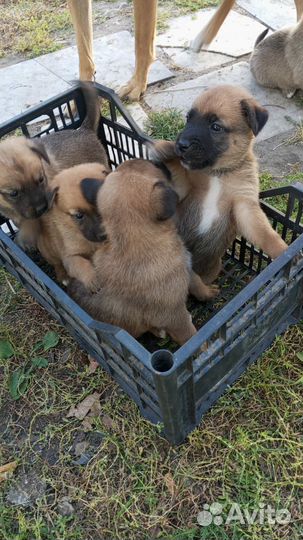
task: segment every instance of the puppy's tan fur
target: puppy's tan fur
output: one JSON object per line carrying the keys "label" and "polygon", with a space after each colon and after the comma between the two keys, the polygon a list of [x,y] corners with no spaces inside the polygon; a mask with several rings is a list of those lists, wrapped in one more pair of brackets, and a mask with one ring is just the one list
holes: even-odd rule
{"label": "puppy's tan fur", "polygon": [[38,249],[44,258],[54,267],[57,279],[64,282],[71,278],[76,278],[86,285],[90,284],[94,277],[94,271],[90,260],[98,246],[98,242],[88,240],[80,229],[75,217],[80,212],[84,214],[92,214],[95,210],[82,195],[81,188],[82,179],[88,178],[103,181],[108,173],[107,168],[97,163],[89,163],[67,169],[56,175],[51,184],[52,189],[57,192],[51,209],[39,219]]}
{"label": "puppy's tan fur", "polygon": [[37,230],[36,218],[40,215],[47,209],[51,195],[47,189],[47,183],[46,166],[50,170],[51,166],[43,145],[39,140],[26,139],[25,137],[13,137],[0,142],[0,214],[7,218],[12,220],[19,229],[17,239],[19,244],[24,247],[27,245],[31,246],[35,245]]}
{"label": "puppy's tan fur", "polygon": [[227,149],[220,154],[212,166],[194,170],[182,167],[180,158],[176,158],[176,147],[174,143],[164,141],[156,143],[152,156],[157,159],[167,158],[166,164],[172,173],[173,183],[181,199],[178,211],[180,233],[192,255],[193,270],[199,274],[206,283],[210,283],[217,277],[221,267],[221,258],[237,233],[243,236],[249,241],[263,250],[272,258],[279,256],[288,246],[271,227],[259,204],[259,190],[258,167],[253,151],[254,135],[251,126],[258,115],[258,110],[262,114],[263,109],[244,89],[230,86],[212,88],[200,95],[193,104],[192,110],[205,119],[214,116],[220,124],[226,128]]}
{"label": "puppy's tan fur", "polygon": [[186,302],[190,278],[190,259],[177,232],[172,218],[177,200],[176,195],[168,185],[164,173],[149,162],[141,160],[133,160],[124,163],[108,176],[97,196],[97,203],[109,241],[101,245],[93,257],[99,289],[95,294],[87,294],[84,289],[74,284],[70,292],[82,306],[94,317],[105,322],[120,326],[136,337],[147,331],[158,333],[164,329],[178,344],[184,343],[196,332],[186,307]]}
{"label": "puppy's tan fur", "polygon": [[[18,242],[24,247],[35,245],[37,224],[33,220],[41,215],[47,208],[50,195],[48,188],[48,184],[58,172],[75,165],[91,162],[98,162],[108,167],[108,159],[105,151],[97,136],[97,132],[100,116],[100,107],[97,93],[92,85],[82,83],[81,86],[87,114],[80,128],[76,130],[66,130],[52,133],[39,139],[28,139],[24,137],[12,137],[0,142],[0,211],[7,219],[12,219],[19,228]],[[14,199],[9,194],[18,191],[18,197]]]}
{"label": "puppy's tan fur", "polygon": [[43,148],[38,141],[27,139],[24,137],[13,137],[0,142],[0,213],[6,217],[13,220],[17,226],[20,226],[21,221],[27,217],[31,219],[31,210],[26,203],[23,206],[21,202],[9,197],[12,192],[17,190],[23,194],[30,183],[32,191],[38,188],[43,184],[43,193],[46,180],[46,175],[44,169],[47,162],[47,157]]}
{"label": "puppy's tan fur", "polygon": [[252,72],[258,83],[266,87],[275,88],[279,88],[286,97],[292,97],[297,89],[303,89],[303,16],[296,26],[279,30],[264,39],[266,33],[264,32],[259,36],[250,60],[250,67]]}

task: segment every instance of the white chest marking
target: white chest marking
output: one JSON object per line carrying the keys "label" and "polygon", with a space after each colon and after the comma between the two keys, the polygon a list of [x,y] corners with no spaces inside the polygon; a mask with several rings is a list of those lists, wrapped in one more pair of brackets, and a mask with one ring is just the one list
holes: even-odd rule
{"label": "white chest marking", "polygon": [[203,202],[201,210],[201,220],[199,226],[199,233],[202,234],[206,233],[211,227],[215,220],[219,219],[219,212],[218,203],[221,190],[221,180],[217,177],[212,177],[210,180],[209,190]]}

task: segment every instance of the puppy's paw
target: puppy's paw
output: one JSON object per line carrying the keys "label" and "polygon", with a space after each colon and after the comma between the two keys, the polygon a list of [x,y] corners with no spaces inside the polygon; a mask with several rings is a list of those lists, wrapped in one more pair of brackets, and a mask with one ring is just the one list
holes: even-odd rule
{"label": "puppy's paw", "polygon": [[269,254],[272,259],[274,259],[278,257],[287,250],[288,246],[280,237],[278,237],[272,245]]}
{"label": "puppy's paw", "polygon": [[165,329],[152,328],[150,331],[153,335],[159,338],[164,339],[168,336],[167,335]]}
{"label": "puppy's paw", "polygon": [[216,285],[207,285],[205,291],[203,300],[206,301],[211,300],[219,295],[220,292],[220,288]]}
{"label": "puppy's paw", "polygon": [[96,277],[95,271],[92,269],[91,271],[86,273],[85,275],[81,277],[81,282],[90,293],[93,293],[97,291],[99,287]]}
{"label": "puppy's paw", "polygon": [[19,231],[16,235],[15,237],[15,241],[18,246],[24,251],[29,251],[35,248],[36,247],[35,242],[34,242],[27,238]]}

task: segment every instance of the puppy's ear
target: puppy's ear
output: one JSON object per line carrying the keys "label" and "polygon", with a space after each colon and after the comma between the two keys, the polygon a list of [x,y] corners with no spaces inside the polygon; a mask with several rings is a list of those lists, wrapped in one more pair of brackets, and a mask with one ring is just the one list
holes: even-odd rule
{"label": "puppy's ear", "polygon": [[159,221],[163,221],[169,219],[175,214],[177,205],[179,200],[177,193],[170,187],[163,182],[159,180],[154,186],[151,198],[152,211],[155,219]]}
{"label": "puppy's ear", "polygon": [[253,102],[248,102],[250,101],[243,99],[245,100],[241,100],[241,109],[247,123],[253,132],[255,136],[260,132],[266,123],[269,115],[267,110],[259,105]]}
{"label": "puppy's ear", "polygon": [[43,143],[40,139],[33,139],[29,140],[29,146],[31,150],[48,163],[50,163],[50,161],[47,152]]}
{"label": "puppy's ear", "polygon": [[81,191],[83,196],[91,205],[96,206],[97,202],[97,197],[99,190],[102,186],[103,185],[103,181],[93,178],[86,178],[81,181],[80,186]]}
{"label": "puppy's ear", "polygon": [[58,191],[59,191],[59,187],[55,187],[52,191],[47,193],[48,209],[49,211],[53,206],[57,197]]}
{"label": "puppy's ear", "polygon": [[162,162],[153,162],[154,166],[155,166],[162,171],[168,181],[171,182],[172,180],[172,176],[170,171],[166,165]]}

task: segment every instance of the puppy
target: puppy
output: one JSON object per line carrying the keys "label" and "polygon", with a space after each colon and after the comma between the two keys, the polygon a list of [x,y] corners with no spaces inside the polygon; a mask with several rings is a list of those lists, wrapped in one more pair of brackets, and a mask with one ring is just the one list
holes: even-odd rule
{"label": "puppy", "polygon": [[35,243],[35,224],[32,220],[37,218],[47,210],[51,196],[48,190],[48,184],[56,174],[62,170],[78,164],[90,162],[98,162],[108,167],[108,161],[106,153],[96,134],[100,117],[98,96],[92,85],[82,83],[82,92],[86,104],[87,116],[78,130],[67,130],[53,133],[42,138],[28,139],[24,137],[13,137],[0,142],[0,213],[5,217],[12,220],[20,230],[18,241],[24,247]]}
{"label": "puppy", "polygon": [[69,278],[76,278],[88,287],[92,282],[95,274],[90,259],[98,247],[98,243],[105,240],[105,232],[95,206],[91,205],[84,197],[82,193],[82,187],[89,177],[95,183],[100,186],[109,172],[106,167],[98,163],[90,163],[76,166],[65,170],[56,175],[52,182],[52,208],[38,220],[39,228],[37,243],[41,255],[54,267],[57,279],[67,285]]}
{"label": "puppy", "polygon": [[250,69],[259,84],[271,88],[279,88],[285,97],[290,98],[294,95],[297,89],[303,89],[303,62],[302,58],[303,52],[303,16],[295,27],[280,29],[264,39],[268,32],[268,28],[259,36],[255,44],[255,47],[250,59]]}
{"label": "puppy", "polygon": [[[179,344],[186,342],[196,331],[186,307],[186,301],[191,278],[190,258],[177,232],[173,218],[178,200],[177,195],[169,185],[163,170],[156,167],[150,162],[142,160],[126,161],[107,177],[102,187],[94,182],[86,181],[83,193],[90,204],[96,202],[99,213],[102,217],[108,240],[98,248],[92,258],[95,269],[97,292],[91,294],[74,282],[70,289],[71,295],[95,318],[122,327],[136,338],[148,330],[158,335],[164,330]],[[199,287],[199,278],[195,275],[193,287]],[[202,290],[208,289],[203,283]]]}
{"label": "puppy", "polygon": [[211,283],[219,274],[221,267],[221,258],[238,233],[264,251],[272,258],[279,256],[288,246],[271,227],[259,204],[259,186],[257,162],[252,150],[255,138],[267,121],[268,114],[247,91],[239,87],[225,85],[207,90],[196,99],[188,114],[185,128],[178,136],[176,143],[162,141],[155,143],[151,156],[157,160],[164,160],[172,175],[173,185],[179,194],[181,201],[178,208],[179,232],[192,256],[193,270],[200,275],[205,283]]}

